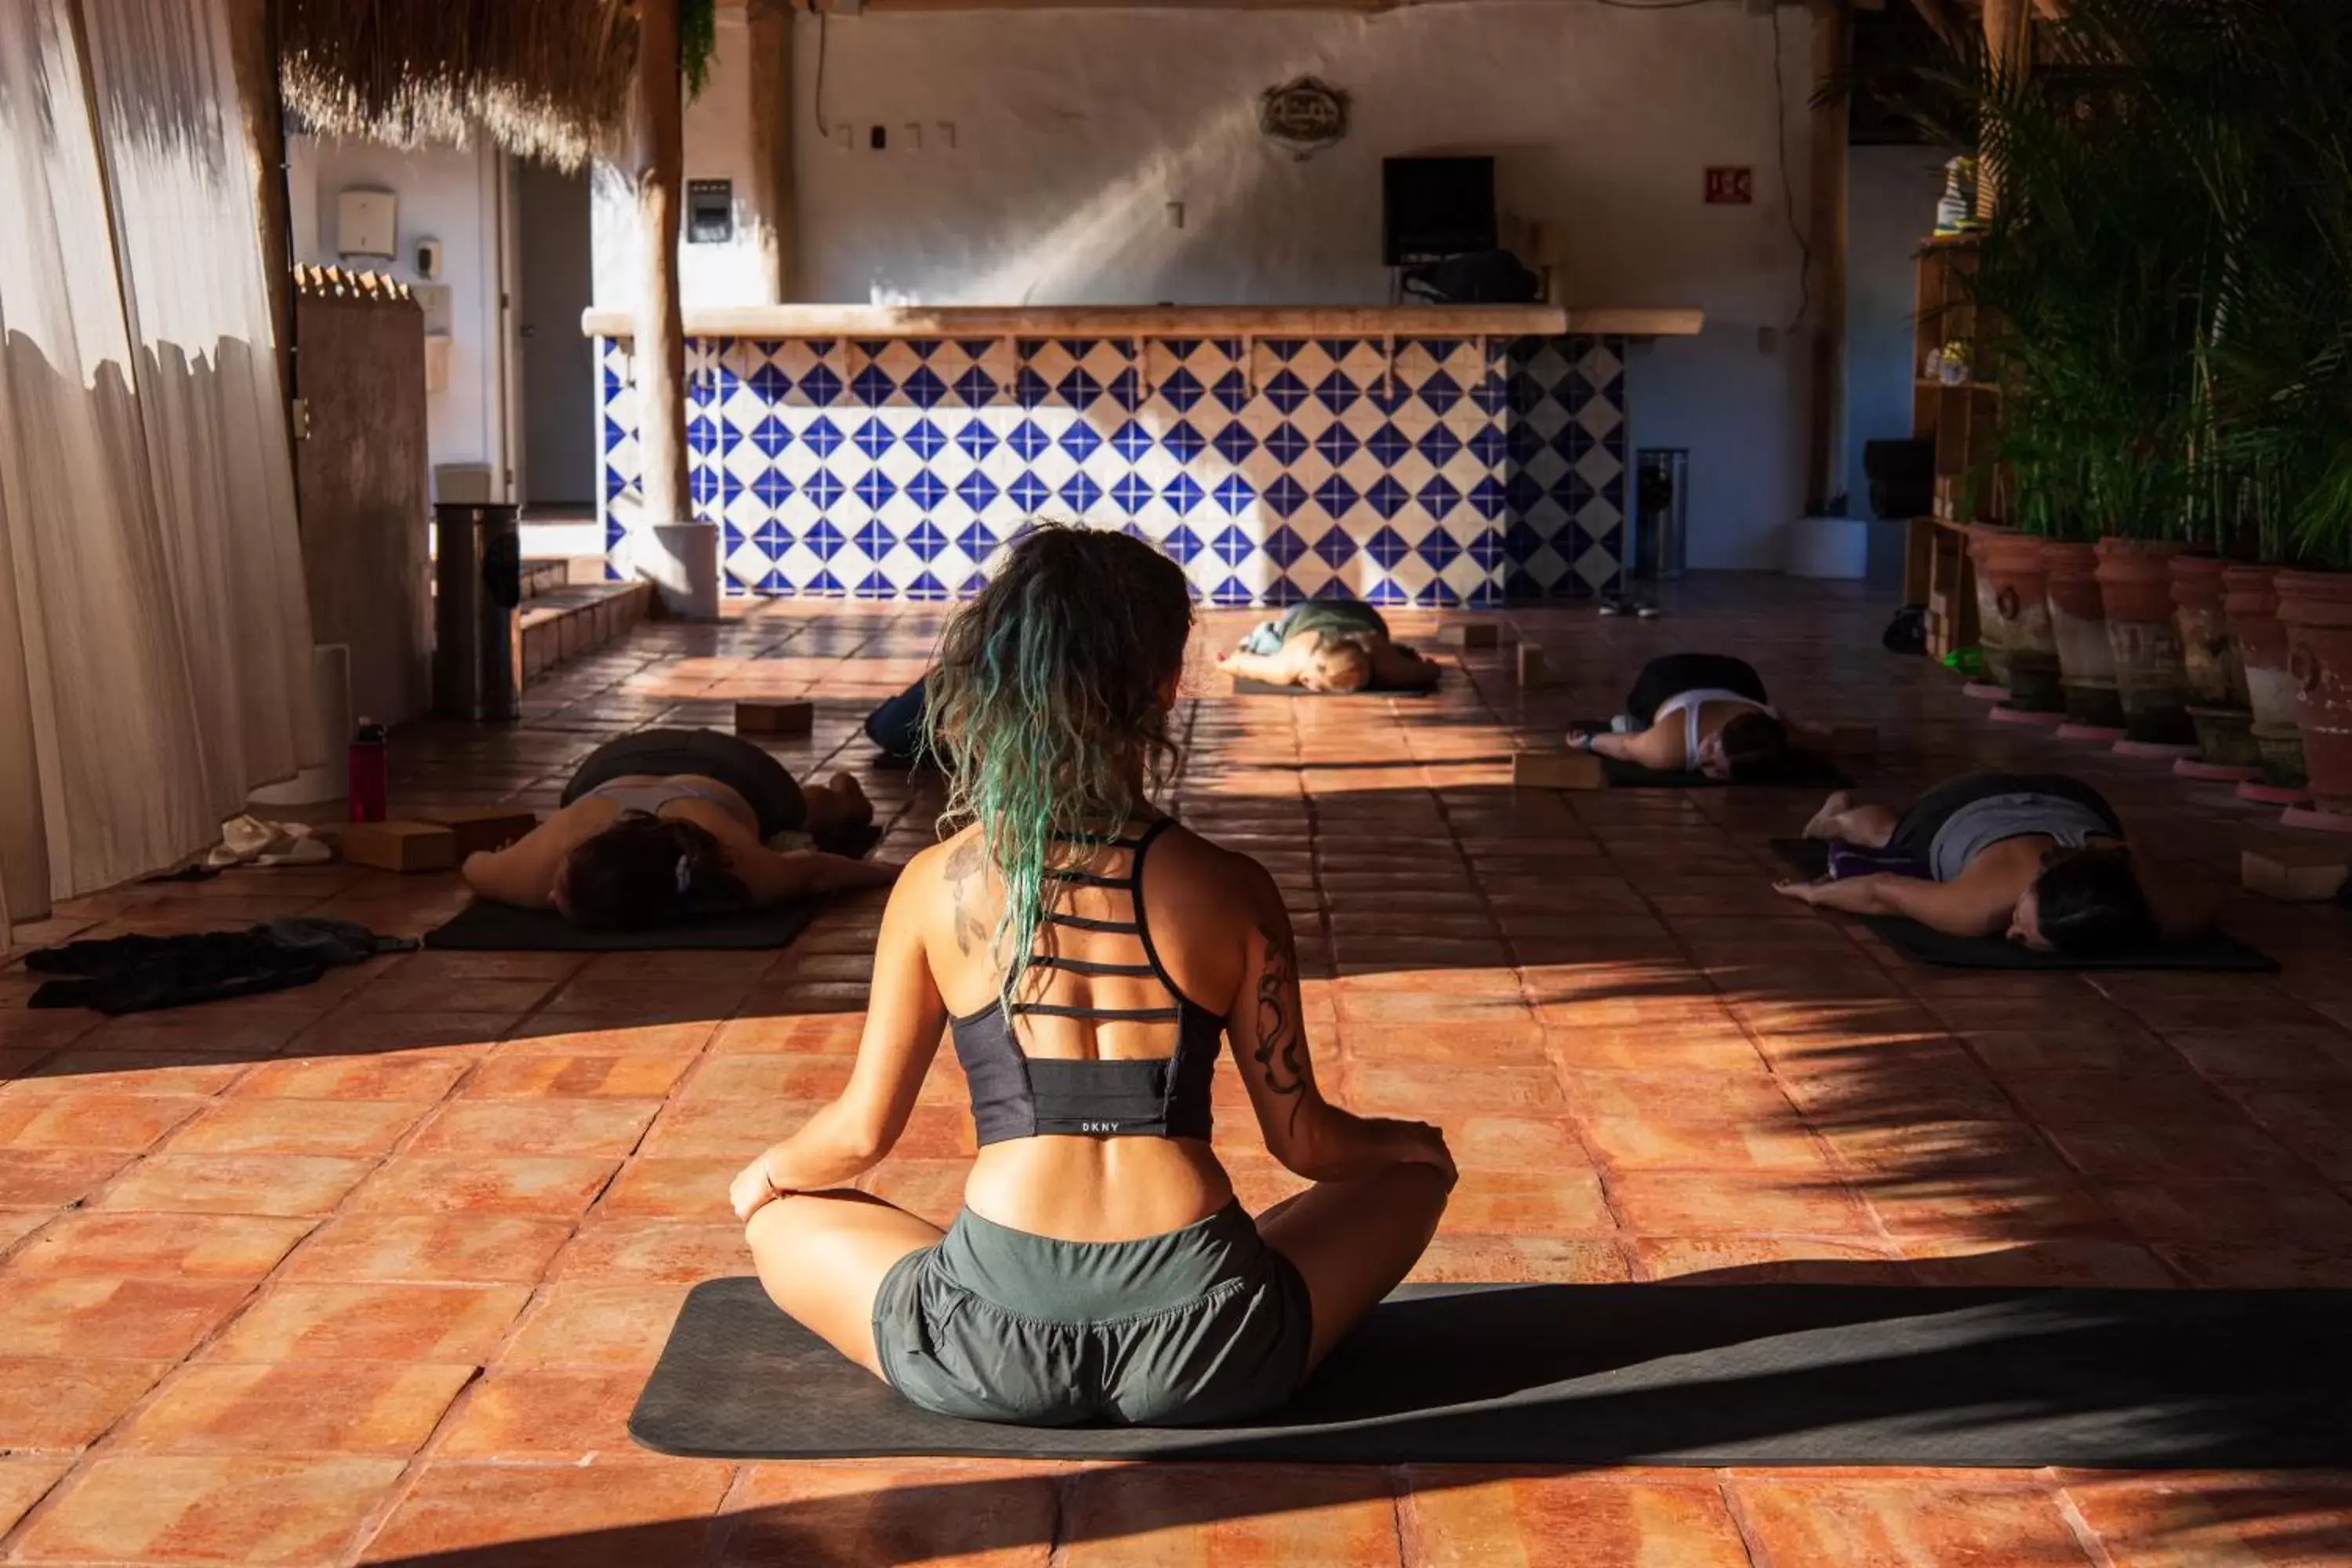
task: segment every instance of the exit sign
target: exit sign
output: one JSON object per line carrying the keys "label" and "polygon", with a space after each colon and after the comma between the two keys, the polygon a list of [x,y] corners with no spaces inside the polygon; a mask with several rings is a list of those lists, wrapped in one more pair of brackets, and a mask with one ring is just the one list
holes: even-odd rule
{"label": "exit sign", "polygon": [[1754,170],[1746,166],[1712,166],[1706,169],[1705,200],[1706,205],[1753,205]]}

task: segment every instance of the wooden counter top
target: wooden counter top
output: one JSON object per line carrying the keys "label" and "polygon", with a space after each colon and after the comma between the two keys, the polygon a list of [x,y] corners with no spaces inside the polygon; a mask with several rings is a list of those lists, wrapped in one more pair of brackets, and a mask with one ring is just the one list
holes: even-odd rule
{"label": "wooden counter top", "polygon": [[[1565,335],[1688,336],[1699,332],[1705,313],[1695,308],[1412,305],[1321,307],[1158,306],[883,306],[796,304],[706,308],[685,311],[684,331],[688,337],[995,338],[1241,337],[1356,338],[1371,337],[1502,337]],[[633,310],[591,308],[581,319],[586,335],[626,340],[635,334]]]}

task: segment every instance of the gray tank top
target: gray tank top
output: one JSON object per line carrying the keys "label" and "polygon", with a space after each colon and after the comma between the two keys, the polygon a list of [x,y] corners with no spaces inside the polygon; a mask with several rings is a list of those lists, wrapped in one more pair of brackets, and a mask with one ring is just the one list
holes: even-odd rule
{"label": "gray tank top", "polygon": [[2048,837],[2063,848],[2081,848],[2093,837],[2116,837],[2116,827],[2101,815],[2078,802],[2048,795],[2020,793],[1986,796],[1957,809],[1937,831],[1931,842],[1928,859],[1933,879],[1941,883],[1958,879],[1978,854],[1995,844],[2022,837]]}

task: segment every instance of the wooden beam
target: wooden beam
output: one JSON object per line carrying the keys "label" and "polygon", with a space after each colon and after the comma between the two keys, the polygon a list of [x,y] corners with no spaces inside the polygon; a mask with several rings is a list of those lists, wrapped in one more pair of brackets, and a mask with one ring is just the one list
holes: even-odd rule
{"label": "wooden beam", "polygon": [[1816,98],[1810,122],[1810,218],[1808,235],[1814,274],[1815,320],[1812,330],[1807,497],[1809,508],[1818,513],[1843,492],[1845,481],[1844,446],[1847,277],[1847,170],[1850,110],[1845,95],[1822,91],[1844,77],[1850,50],[1851,16],[1847,0],[1812,0],[1812,73]]}
{"label": "wooden beam", "polygon": [[[1281,337],[1337,338],[1605,335],[1649,337],[1697,335],[1704,327],[1705,312],[1697,308],[1509,305],[1467,306],[887,306],[803,303],[775,306],[712,306],[688,312],[685,324],[696,338],[970,338]],[[627,340],[635,329],[631,310],[593,308],[582,314],[582,330],[589,336]]]}
{"label": "wooden beam", "polygon": [[1948,47],[1957,54],[1966,55],[1968,51],[1967,33],[1948,5],[1948,0],[1912,0],[1915,11]]}
{"label": "wooden beam", "polygon": [[794,295],[797,239],[793,158],[795,115],[793,97],[793,22],[791,0],[748,0],[750,88],[751,182],[755,213],[754,242],[758,256],[764,300],[772,304],[788,301]]}
{"label": "wooden beam", "polygon": [[[1223,10],[1268,12],[1330,12],[1374,14],[1441,5],[1456,6],[1481,4],[1485,0],[803,0],[809,10],[839,16],[871,14],[938,14],[977,11],[1063,11]],[[1850,0],[1863,9],[1883,10],[1886,0]],[[1593,0],[1549,0],[1557,6],[1589,5]],[[1808,6],[1811,0],[1774,0],[1784,7]],[[719,0],[724,5],[749,5],[751,0]]]}
{"label": "wooden beam", "polygon": [[639,47],[632,106],[638,212],[640,277],[634,332],[643,521],[646,529],[688,521],[692,516],[686,448],[682,322],[678,278],[682,170],[682,113],[677,0],[638,0]]}
{"label": "wooden beam", "polygon": [[[1167,7],[1168,0],[858,0],[855,5],[844,0],[816,0],[812,8],[836,15],[933,13],[1015,10],[1133,10]],[[1381,12],[1427,0],[1199,0],[1184,8],[1230,10]]]}
{"label": "wooden beam", "polygon": [[282,102],[277,71],[279,0],[231,0],[228,8],[231,47],[254,205],[257,244],[263,268],[274,353],[290,441],[294,373],[294,293],[290,207],[285,171],[286,151]]}
{"label": "wooden beam", "polygon": [[[2031,66],[2032,0],[1983,0],[1982,24],[1986,50],[2005,79],[2021,76]],[[1998,161],[1988,149],[1979,151],[1977,201],[1978,217],[1990,221],[1998,202],[2000,173]]]}

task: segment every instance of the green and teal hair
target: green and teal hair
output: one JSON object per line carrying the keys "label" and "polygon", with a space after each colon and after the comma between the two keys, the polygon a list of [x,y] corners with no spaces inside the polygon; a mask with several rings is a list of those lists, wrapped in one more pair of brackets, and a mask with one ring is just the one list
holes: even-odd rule
{"label": "green and teal hair", "polygon": [[950,780],[943,828],[975,821],[1005,889],[1004,913],[993,935],[994,948],[1011,956],[1000,995],[1009,1008],[1024,974],[1049,903],[1049,870],[1082,862],[1092,853],[1082,840],[1124,823],[1172,773],[1177,756],[1161,696],[1181,669],[1193,613],[1181,569],[1148,543],[1121,532],[1044,523],[1019,540],[988,585],[948,623],[927,689],[925,742]]}

